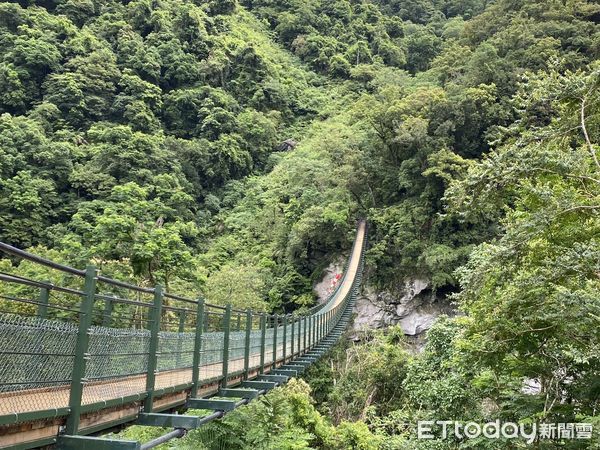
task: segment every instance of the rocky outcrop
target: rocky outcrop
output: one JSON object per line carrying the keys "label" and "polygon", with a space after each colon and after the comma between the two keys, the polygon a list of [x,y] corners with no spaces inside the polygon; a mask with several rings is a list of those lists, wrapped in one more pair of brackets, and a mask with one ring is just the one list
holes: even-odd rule
{"label": "rocky outcrop", "polygon": [[367,286],[357,299],[355,306],[355,316],[351,338],[355,340],[361,340],[361,332],[367,329],[382,328],[399,324],[407,338],[408,349],[418,353],[423,349],[425,342],[425,333],[441,314],[453,315],[454,311],[447,301],[439,299],[431,289],[428,281],[421,279],[411,279],[406,281],[403,287],[395,294],[385,291],[377,291]]}
{"label": "rocky outcrop", "polygon": [[282,151],[288,151],[292,150],[296,147],[298,143],[293,139],[287,139],[281,143],[277,146],[277,150]]}
{"label": "rocky outcrop", "polygon": [[[432,289],[428,280],[413,278],[405,281],[404,285],[395,292],[375,290],[367,285],[356,300],[355,309],[355,318],[353,324],[353,337],[359,340],[360,332],[369,329],[377,329],[399,324],[407,336],[415,338],[415,342],[422,342],[422,336],[432,325],[441,314],[453,315],[454,311],[447,301],[438,298]],[[342,273],[344,264],[343,258],[329,265],[325,272],[323,280],[315,285],[314,289],[320,300],[324,301],[335,285],[336,276]]]}
{"label": "rocky outcrop", "polygon": [[355,309],[354,331],[358,332],[365,329],[380,328],[392,325],[400,325],[407,336],[417,336],[429,329],[437,317],[441,314],[447,314],[452,312],[451,308],[444,302],[440,302],[430,288],[429,281],[420,279],[411,279],[406,281],[402,289],[393,294],[386,291],[377,292],[368,287],[363,292],[357,299]]}

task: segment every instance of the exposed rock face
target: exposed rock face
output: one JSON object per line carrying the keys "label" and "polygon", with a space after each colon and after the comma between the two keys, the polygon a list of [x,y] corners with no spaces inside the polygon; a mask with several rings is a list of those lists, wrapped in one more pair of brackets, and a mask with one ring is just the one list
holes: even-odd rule
{"label": "exposed rock face", "polygon": [[[453,315],[455,310],[444,300],[437,298],[430,287],[430,281],[416,278],[407,280],[402,288],[395,293],[384,291],[378,291],[366,285],[356,301],[353,326],[354,338],[358,338],[360,332],[369,329],[377,329],[399,324],[407,336],[414,338],[417,349],[421,347],[423,334],[429,329],[441,314]],[[319,298],[320,303],[324,301],[335,286],[335,278],[343,272],[345,259],[341,258],[327,267],[323,280],[315,285],[314,289]]]}
{"label": "exposed rock face", "polygon": [[447,303],[438,299],[430,288],[428,280],[416,279],[406,280],[404,287],[396,295],[386,291],[377,292],[367,287],[357,299],[355,307],[356,316],[354,321],[353,330],[357,332],[367,329],[380,328],[399,324],[407,336],[417,337],[429,329],[440,314],[452,314],[453,310]]}
{"label": "exposed rock face", "polygon": [[297,146],[297,142],[293,139],[287,139],[278,145],[277,150],[282,151],[288,151],[292,150]]}

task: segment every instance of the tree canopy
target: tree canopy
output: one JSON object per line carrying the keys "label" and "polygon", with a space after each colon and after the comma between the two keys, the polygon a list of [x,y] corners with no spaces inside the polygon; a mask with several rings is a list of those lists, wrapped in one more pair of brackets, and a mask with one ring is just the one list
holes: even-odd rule
{"label": "tree canopy", "polygon": [[[442,414],[461,420],[483,420],[492,416],[524,423],[586,421],[596,423],[600,396],[599,333],[600,234],[600,5],[594,0],[238,0],[24,0],[0,3],[0,240],[79,267],[92,260],[106,274],[145,286],[163,284],[168,291],[207,296],[210,301],[284,314],[314,305],[312,287],[327,265],[350,248],[357,218],[368,218],[370,226],[367,282],[371,288],[397,294],[408,278],[426,279],[433,297],[456,306],[458,317],[440,319],[430,332],[421,355],[405,352],[401,329],[363,335],[363,343],[340,350],[312,376],[321,414],[315,410],[305,385],[292,386],[283,411],[274,411],[265,403],[251,410],[265,419],[248,432],[244,413],[222,427],[240,434],[239,448],[254,446],[277,425],[284,431],[263,448],[518,448],[509,442],[417,441],[408,423]],[[1,259],[2,270],[47,279],[48,272],[25,262]],[[580,442],[539,442],[537,448],[583,448]]]}

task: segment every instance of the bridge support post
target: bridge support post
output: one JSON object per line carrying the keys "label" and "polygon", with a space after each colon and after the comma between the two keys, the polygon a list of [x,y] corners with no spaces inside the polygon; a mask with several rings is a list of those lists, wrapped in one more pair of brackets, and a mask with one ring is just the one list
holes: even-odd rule
{"label": "bridge support post", "polygon": [[313,327],[313,321],[314,317],[310,316],[307,319],[308,334],[307,339],[307,351],[311,349],[313,345],[313,330],[312,325]]}
{"label": "bridge support post", "polygon": [[245,331],[244,366],[244,380],[248,380],[249,373],[250,355],[250,351],[251,335],[253,322],[252,317],[252,313],[249,308],[246,313],[246,327]]}
{"label": "bridge support post", "polygon": [[305,315],[302,319],[303,323],[303,353],[306,353],[307,349],[307,337],[308,333],[307,324],[307,318]]}
{"label": "bridge support post", "polygon": [[322,335],[321,336],[322,330],[322,324],[323,314],[319,314],[316,319],[317,320],[316,327],[316,343],[319,343],[321,339]]}
{"label": "bridge support post", "polygon": [[[49,300],[50,292],[47,287],[40,288],[39,302],[37,310],[37,315],[39,318],[46,319],[47,317]],[[44,281],[45,284],[49,284],[49,281]]]}
{"label": "bridge support post", "polygon": [[318,344],[321,340],[321,328],[323,316],[323,314],[319,314],[316,318],[317,319],[317,323],[315,328],[317,333],[317,337],[315,339],[315,344]]}
{"label": "bridge support post", "polygon": [[288,316],[284,314],[283,319],[283,346],[282,350],[283,350],[282,354],[283,360],[283,364],[287,363],[286,362],[287,352],[287,334]]}
{"label": "bridge support post", "polygon": [[294,338],[295,338],[294,332],[296,327],[296,321],[292,315],[290,323],[291,327],[290,332],[290,356],[293,360],[294,356],[294,346],[296,342]]}
{"label": "bridge support post", "polygon": [[162,286],[157,285],[154,290],[154,301],[149,315],[150,319],[150,339],[146,381],[146,389],[147,395],[144,401],[144,413],[151,413],[153,409],[154,396],[157,367],[157,360],[158,344],[162,312],[163,293]]}
{"label": "bridge support post", "polygon": [[112,315],[114,304],[113,305],[113,300],[109,298],[105,298],[105,304],[102,321],[102,326],[106,327],[110,327],[110,326],[112,322]]}
{"label": "bridge support post", "polygon": [[316,335],[315,340],[315,344],[317,344],[318,345],[321,339],[322,318],[323,316],[324,315],[320,314],[316,316],[316,322],[315,331]]}
{"label": "bridge support post", "polygon": [[205,316],[203,324],[204,330],[202,331],[207,331],[208,333],[210,326],[210,311],[207,310],[205,313]]}
{"label": "bridge support post", "polygon": [[307,316],[307,345],[306,350],[310,349],[312,346],[312,328],[313,316]]}
{"label": "bridge support post", "polygon": [[302,328],[302,318],[298,316],[298,320],[296,322],[296,329],[297,329],[296,333],[298,336],[298,342],[296,348],[296,354],[297,352],[299,357],[302,352],[301,353],[302,343],[302,334],[300,331]]}
{"label": "bridge support post", "polygon": [[[183,310],[179,312],[179,321],[178,332],[182,334],[185,330],[186,312],[187,311]],[[181,362],[182,341],[180,335],[178,338],[177,347],[176,364],[179,369]]]}
{"label": "bridge support post", "polygon": [[273,343],[272,350],[273,348],[272,363],[272,369],[276,369],[277,353],[277,346],[278,348],[277,341],[278,319],[278,315],[274,313],[273,318]]}
{"label": "bridge support post", "polygon": [[231,306],[229,303],[226,307],[224,316],[223,321],[223,328],[224,334],[222,362],[222,376],[221,385],[223,389],[227,387],[228,368],[229,356],[230,336],[231,326]]}
{"label": "bridge support post", "polygon": [[266,336],[266,317],[264,313],[260,317],[261,339],[260,365],[259,371],[261,375],[264,374],[265,364],[265,358]]}
{"label": "bridge support post", "polygon": [[191,395],[193,398],[197,398],[199,384],[202,343],[202,336],[204,329],[205,320],[204,307],[204,299],[199,297],[197,305],[195,338],[193,358],[192,377],[192,388]]}
{"label": "bridge support post", "polygon": [[76,435],[78,431],[80,419],[83,390],[83,386],[86,369],[87,354],[89,346],[89,336],[88,331],[92,322],[92,314],[96,288],[97,274],[96,268],[90,265],[86,269],[84,287],[84,295],[80,307],[78,335],[75,350],[73,371],[72,372],[69,404],[70,412],[66,421],[65,434],[70,435]]}

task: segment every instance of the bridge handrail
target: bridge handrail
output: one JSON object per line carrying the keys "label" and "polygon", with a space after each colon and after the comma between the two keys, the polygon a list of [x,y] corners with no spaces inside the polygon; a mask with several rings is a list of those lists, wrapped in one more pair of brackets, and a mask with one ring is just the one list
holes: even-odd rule
{"label": "bridge handrail", "polygon": [[[62,272],[81,277],[85,277],[86,271],[52,261],[0,241],[0,251]],[[153,294],[156,288],[147,288],[128,283],[101,275],[97,275],[97,281],[118,287],[143,293]],[[351,259],[347,259],[344,266],[342,278],[338,282],[334,291],[328,295],[327,299],[323,302],[302,312],[301,315],[311,315],[323,308],[329,302],[334,298],[346,279],[348,265]],[[192,304],[197,305],[198,300],[187,298],[173,293],[163,292],[164,297]],[[25,278],[9,274],[0,273],[0,281],[8,281],[7,276],[17,277],[26,280]],[[208,303],[204,305],[215,309],[226,310],[225,306]],[[232,312],[240,313],[244,313],[247,311],[232,308]],[[350,254],[353,255],[356,244],[356,239],[353,243]],[[61,289],[60,287],[52,286],[51,289]],[[27,280],[35,284],[36,280]],[[83,291],[78,293],[82,295]],[[75,293],[73,289],[71,293]]]}
{"label": "bridge handrail", "polygon": [[[52,261],[2,242],[0,242],[0,251],[56,270],[73,275],[81,277],[85,277],[86,271],[78,269]],[[153,294],[157,288],[147,288],[124,282],[100,275],[97,275],[96,280],[114,286],[142,293]],[[199,301],[169,293],[164,293],[164,296],[176,300],[193,304],[197,304]],[[225,306],[210,304],[205,305],[218,309],[225,310]],[[240,309],[239,312],[245,312]]]}

